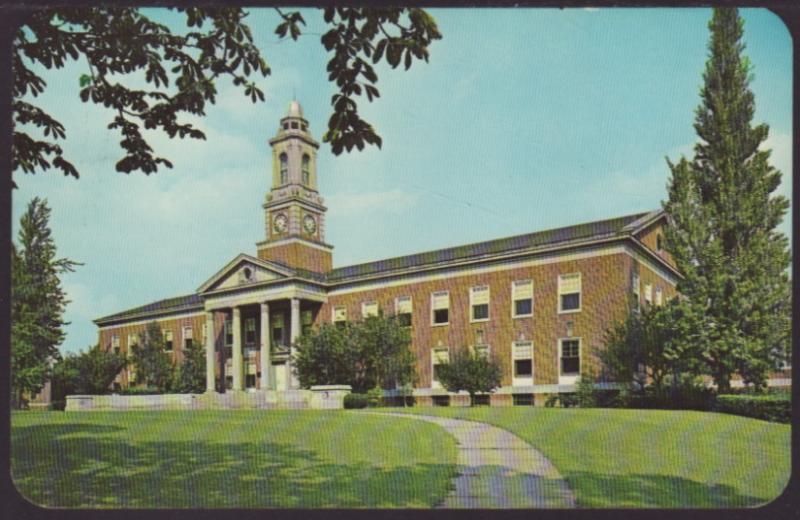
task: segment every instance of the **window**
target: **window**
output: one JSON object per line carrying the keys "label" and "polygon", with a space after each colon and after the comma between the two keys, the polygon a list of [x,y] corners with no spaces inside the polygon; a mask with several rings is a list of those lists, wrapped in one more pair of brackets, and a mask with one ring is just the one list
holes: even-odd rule
{"label": "window", "polygon": [[291,128],[294,129],[298,129],[299,127],[299,126],[298,122],[294,121],[292,122],[291,123]]}
{"label": "window", "polygon": [[470,290],[471,321],[487,321],[489,318],[489,300],[490,296],[489,285],[473,287]]}
{"label": "window", "polygon": [[344,327],[347,320],[347,308],[344,306],[334,306],[333,309],[333,313],[332,320],[335,326],[340,327]]}
{"label": "window", "polygon": [[578,339],[561,340],[561,375],[578,375],[580,371],[580,343]]}
{"label": "window", "polygon": [[280,156],[280,184],[284,184],[288,183],[288,157],[284,152]]}
{"label": "window", "polygon": [[173,349],[173,334],[171,330],[164,330],[163,332],[164,346],[165,350],[168,351],[172,351]]}
{"label": "window", "polygon": [[270,320],[272,329],[272,345],[283,345],[285,341],[284,338],[284,332],[285,328],[284,323],[284,313],[275,313]]}
{"label": "window", "polygon": [[310,181],[310,159],[308,155],[304,154],[302,158],[302,181],[304,185],[309,185]]}
{"label": "window", "polygon": [[301,334],[305,335],[309,333],[313,325],[313,311],[309,309],[301,311]]}
{"label": "window", "polygon": [[516,318],[521,317],[528,317],[532,316],[533,292],[533,280],[512,281],[512,317]]}
{"label": "window", "polygon": [[432,400],[433,406],[442,406],[446,407],[450,405],[450,395],[435,395],[437,396],[432,396]]}
{"label": "window", "polygon": [[652,304],[652,286],[650,283],[646,283],[644,287],[644,297],[647,304]]}
{"label": "window", "polygon": [[300,125],[302,126],[301,127],[303,131],[307,131],[308,128],[306,124],[304,123]]}
{"label": "window", "polygon": [[246,374],[245,379],[245,387],[248,388],[255,388],[256,386],[256,374]]}
{"label": "window", "polygon": [[663,295],[662,290],[660,286],[658,286],[657,288],[656,286],[655,299],[655,304],[659,306],[663,305]]}
{"label": "window", "polygon": [[478,344],[480,345],[475,345],[473,346],[473,350],[476,354],[485,358],[488,358],[490,355],[490,346],[485,344]]}
{"label": "window", "polygon": [[512,376],[513,378],[512,385],[529,385],[533,383],[533,346],[531,341],[519,341],[512,344],[513,373]]}
{"label": "window", "polygon": [[533,394],[512,394],[513,406],[534,406],[534,398]]}
{"label": "window", "polygon": [[656,237],[656,246],[657,252],[662,252],[663,248],[663,238],[661,234],[659,232]]}
{"label": "window", "polygon": [[449,362],[449,351],[447,347],[438,347],[432,350],[432,387],[439,388],[442,386],[439,382],[439,367],[441,364],[445,364]]}
{"label": "window", "polygon": [[111,339],[111,347],[112,351],[116,354],[120,354],[120,339],[118,335],[113,335]]}
{"label": "window", "polygon": [[560,275],[558,279],[559,305],[559,312],[572,312],[579,311],[581,307],[581,273],[571,273],[573,274]]}
{"label": "window", "polygon": [[256,342],[256,320],[254,316],[249,318],[245,318],[244,322],[245,334],[245,345],[254,345]]}
{"label": "window", "polygon": [[233,332],[232,323],[230,319],[226,319],[224,322],[223,329],[225,341],[225,346],[232,346],[233,342]]}
{"label": "window", "polygon": [[192,327],[188,326],[183,326],[182,333],[184,349],[191,348],[193,343],[193,331]]}
{"label": "window", "polygon": [[132,353],[133,347],[139,343],[139,338],[138,334],[129,334],[127,338],[127,342],[128,354]]}
{"label": "window", "polygon": [[378,301],[368,301],[366,302],[362,302],[362,318],[366,318],[370,316],[378,316]]}
{"label": "window", "polygon": [[632,292],[634,296],[634,309],[638,312],[640,305],[640,279],[638,274],[633,274],[632,288]]}
{"label": "window", "polygon": [[395,299],[395,310],[399,325],[405,327],[410,327],[412,323],[412,300],[410,296],[403,296]]}
{"label": "window", "polygon": [[283,123],[283,128],[284,130],[288,130],[289,128],[289,124],[290,123],[287,122]]}
{"label": "window", "polygon": [[433,325],[443,325],[449,323],[449,292],[446,291],[432,293],[431,297],[432,303],[432,321]]}

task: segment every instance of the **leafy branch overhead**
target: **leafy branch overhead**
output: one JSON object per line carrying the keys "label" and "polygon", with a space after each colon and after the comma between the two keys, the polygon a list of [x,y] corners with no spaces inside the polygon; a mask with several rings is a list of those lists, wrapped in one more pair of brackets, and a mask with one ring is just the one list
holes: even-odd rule
{"label": "leafy branch overhead", "polygon": [[[178,121],[181,114],[205,115],[206,103],[215,104],[218,78],[228,77],[253,102],[264,101],[264,93],[251,78],[270,74],[270,69],[256,45],[250,28],[245,22],[248,13],[240,8],[223,7],[205,8],[174,8],[185,16],[187,29],[183,34],[173,33],[169,27],[150,19],[135,8],[59,8],[32,12],[15,36],[12,61],[13,79],[13,169],[30,173],[54,167],[77,179],[79,173],[58,144],[68,136],[64,125],[31,101],[44,92],[48,84],[33,70],[37,67],[61,69],[69,60],[84,61],[87,70],[77,78],[80,99],[110,108],[115,113],[107,128],[120,132],[123,156],[116,164],[116,171],[154,173],[160,165],[172,167],[170,160],[156,155],[141,130],[162,129],[169,137],[205,139],[203,132],[189,123]],[[321,37],[324,48],[334,54],[328,64],[329,78],[340,90],[332,99],[333,112],[324,138],[335,154],[364,148],[365,143],[381,146],[381,140],[371,125],[359,117],[355,98],[365,93],[370,102],[379,95],[374,67],[384,57],[394,69],[402,61],[408,70],[414,58],[428,60],[428,46],[432,40],[441,38],[433,18],[420,9],[325,8],[324,20],[331,28]],[[298,39],[305,21],[299,12],[278,12],[282,20],[275,32],[282,38]],[[28,131],[34,127],[43,135],[34,138]]]}

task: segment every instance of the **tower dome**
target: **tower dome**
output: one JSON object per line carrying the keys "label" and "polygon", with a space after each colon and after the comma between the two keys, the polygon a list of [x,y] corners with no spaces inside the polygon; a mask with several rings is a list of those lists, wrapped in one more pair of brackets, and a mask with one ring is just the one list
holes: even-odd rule
{"label": "tower dome", "polygon": [[303,118],[303,113],[302,108],[298,101],[293,100],[289,103],[287,113],[287,117],[296,117]]}

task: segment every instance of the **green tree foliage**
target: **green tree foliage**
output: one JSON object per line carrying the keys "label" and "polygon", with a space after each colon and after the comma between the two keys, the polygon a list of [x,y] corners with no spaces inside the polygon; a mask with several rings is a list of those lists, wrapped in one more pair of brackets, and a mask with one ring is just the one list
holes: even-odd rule
{"label": "green tree foliage", "polygon": [[721,392],[729,391],[731,375],[738,372],[746,383],[763,386],[769,369],[775,366],[776,358],[788,354],[790,322],[790,286],[786,269],[791,264],[787,238],[776,230],[790,206],[786,198],[772,194],[780,184],[781,173],[769,164],[770,152],[759,148],[768,137],[767,124],[752,125],[755,107],[753,94],[749,87],[752,66],[743,54],[743,21],[734,8],[716,8],[709,24],[711,35],[708,60],[694,126],[699,137],[693,161],[682,158],[675,164],[668,161],[672,173],[667,201],[663,204],[671,223],[665,233],[666,243],[684,277],[678,284],[678,289],[685,297],[686,315],[692,319],[689,338],[699,348],[699,356]]}
{"label": "green tree foliage", "polygon": [[67,301],[59,276],[80,264],[70,260],[56,257],[56,246],[49,227],[51,211],[45,199],[33,198],[20,220],[19,246],[12,243],[11,252],[12,285],[11,304],[11,368],[12,404],[23,407],[26,395],[30,396],[41,391],[50,373],[49,364],[58,357],[58,348],[65,336],[63,328],[67,323],[62,319]]}
{"label": "green tree foliage", "polygon": [[57,362],[53,367],[52,383],[54,400],[62,400],[66,395],[77,394],[107,394],[116,376],[126,367],[128,362],[125,357],[119,354],[101,349],[99,345],[95,345],[85,352],[69,353]]}
{"label": "green tree foliage", "polygon": [[610,380],[621,383],[632,382],[637,390],[642,391],[647,384],[651,384],[657,389],[662,390],[667,381],[677,380],[681,374],[695,372],[698,368],[695,358],[697,351],[692,348],[694,343],[685,339],[691,337],[691,324],[694,318],[684,314],[692,308],[682,305],[678,299],[674,299],[661,306],[646,305],[638,312],[631,312],[624,321],[613,326],[606,331],[604,346],[598,353]]}
{"label": "green tree foliage", "polygon": [[369,317],[362,322],[346,323],[342,327],[325,324],[299,337],[295,347],[294,367],[301,385],[305,387],[329,384],[346,384],[351,386],[355,392],[365,392],[376,387],[391,388],[396,384],[401,386],[413,382],[416,375],[414,368],[415,359],[410,350],[410,337],[407,329],[399,325],[394,317]]}
{"label": "green tree foliage", "polygon": [[464,349],[460,349],[455,351],[448,362],[438,365],[438,379],[444,388],[451,392],[468,391],[472,407],[475,402],[475,394],[493,392],[501,383],[502,368],[496,358]]}
{"label": "green tree foliage", "polygon": [[206,379],[206,361],[204,348],[197,342],[193,341],[182,350],[183,358],[181,364],[177,368],[175,374],[175,380],[172,386],[172,391],[179,393],[201,393],[205,391]]}
{"label": "green tree foliage", "polygon": [[[119,132],[124,155],[116,164],[116,171],[154,173],[160,165],[172,168],[170,160],[155,155],[141,129],[160,129],[170,137],[205,139],[203,132],[178,118],[185,113],[204,116],[206,103],[215,104],[219,79],[227,78],[253,102],[264,101],[264,94],[250,77],[257,73],[266,77],[271,71],[254,42],[250,27],[245,22],[248,13],[240,7],[194,7],[173,9],[185,16],[187,30],[178,33],[150,19],[138,8],[102,7],[61,7],[29,11],[15,35],[12,56],[13,86],[12,116],[14,123],[12,158],[13,169],[30,173],[55,167],[67,175],[79,177],[78,169],[65,157],[58,141],[66,138],[66,127],[30,100],[45,91],[47,82],[33,71],[34,65],[60,69],[71,59],[85,63],[86,71],[75,81],[81,100],[109,107],[114,113],[108,128]],[[329,79],[340,89],[332,98],[333,113],[324,140],[331,143],[334,154],[370,143],[380,146],[381,140],[370,125],[359,117],[355,98],[365,94],[370,102],[380,94],[374,84],[379,80],[372,66],[384,58],[394,68],[402,61],[408,70],[414,58],[428,60],[428,47],[432,40],[441,38],[433,18],[420,8],[326,8],[323,19],[331,27],[322,37],[322,45],[334,54],[328,64]],[[283,20],[274,31],[281,37],[298,38],[305,21],[299,12],[284,13],[278,10]],[[130,87],[132,78],[142,75],[147,83],[144,88]],[[25,126],[35,126],[44,136],[32,136]]]}
{"label": "green tree foliage", "polygon": [[160,392],[166,392],[171,390],[173,367],[170,354],[165,351],[165,343],[162,332],[156,322],[150,322],[147,326],[145,332],[140,335],[139,342],[132,347],[131,363],[135,366],[137,384],[140,383],[147,387],[153,388]]}

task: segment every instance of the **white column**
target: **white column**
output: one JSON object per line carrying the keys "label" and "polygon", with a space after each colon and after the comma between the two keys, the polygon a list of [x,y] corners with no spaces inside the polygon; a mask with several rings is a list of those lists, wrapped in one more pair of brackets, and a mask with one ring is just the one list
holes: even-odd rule
{"label": "white column", "polygon": [[261,378],[260,382],[261,390],[269,390],[269,370],[271,367],[270,350],[270,334],[269,307],[268,303],[264,302],[260,304],[261,317],[260,324],[260,360]]}
{"label": "white column", "polygon": [[206,356],[206,391],[211,392],[215,391],[215,351],[214,347],[215,343],[214,326],[214,312],[205,312],[206,342],[205,341]]}
{"label": "white column", "polygon": [[233,372],[232,383],[232,390],[243,390],[243,355],[242,348],[241,317],[239,307],[232,307],[233,315],[232,319],[233,337],[232,368]]}
{"label": "white column", "polygon": [[288,367],[289,371],[289,377],[287,377],[287,383],[291,389],[299,388],[299,382],[294,372],[294,368],[293,364],[295,352],[294,344],[300,335],[300,300],[296,298],[292,298],[290,303],[291,307],[290,345],[290,362]]}

